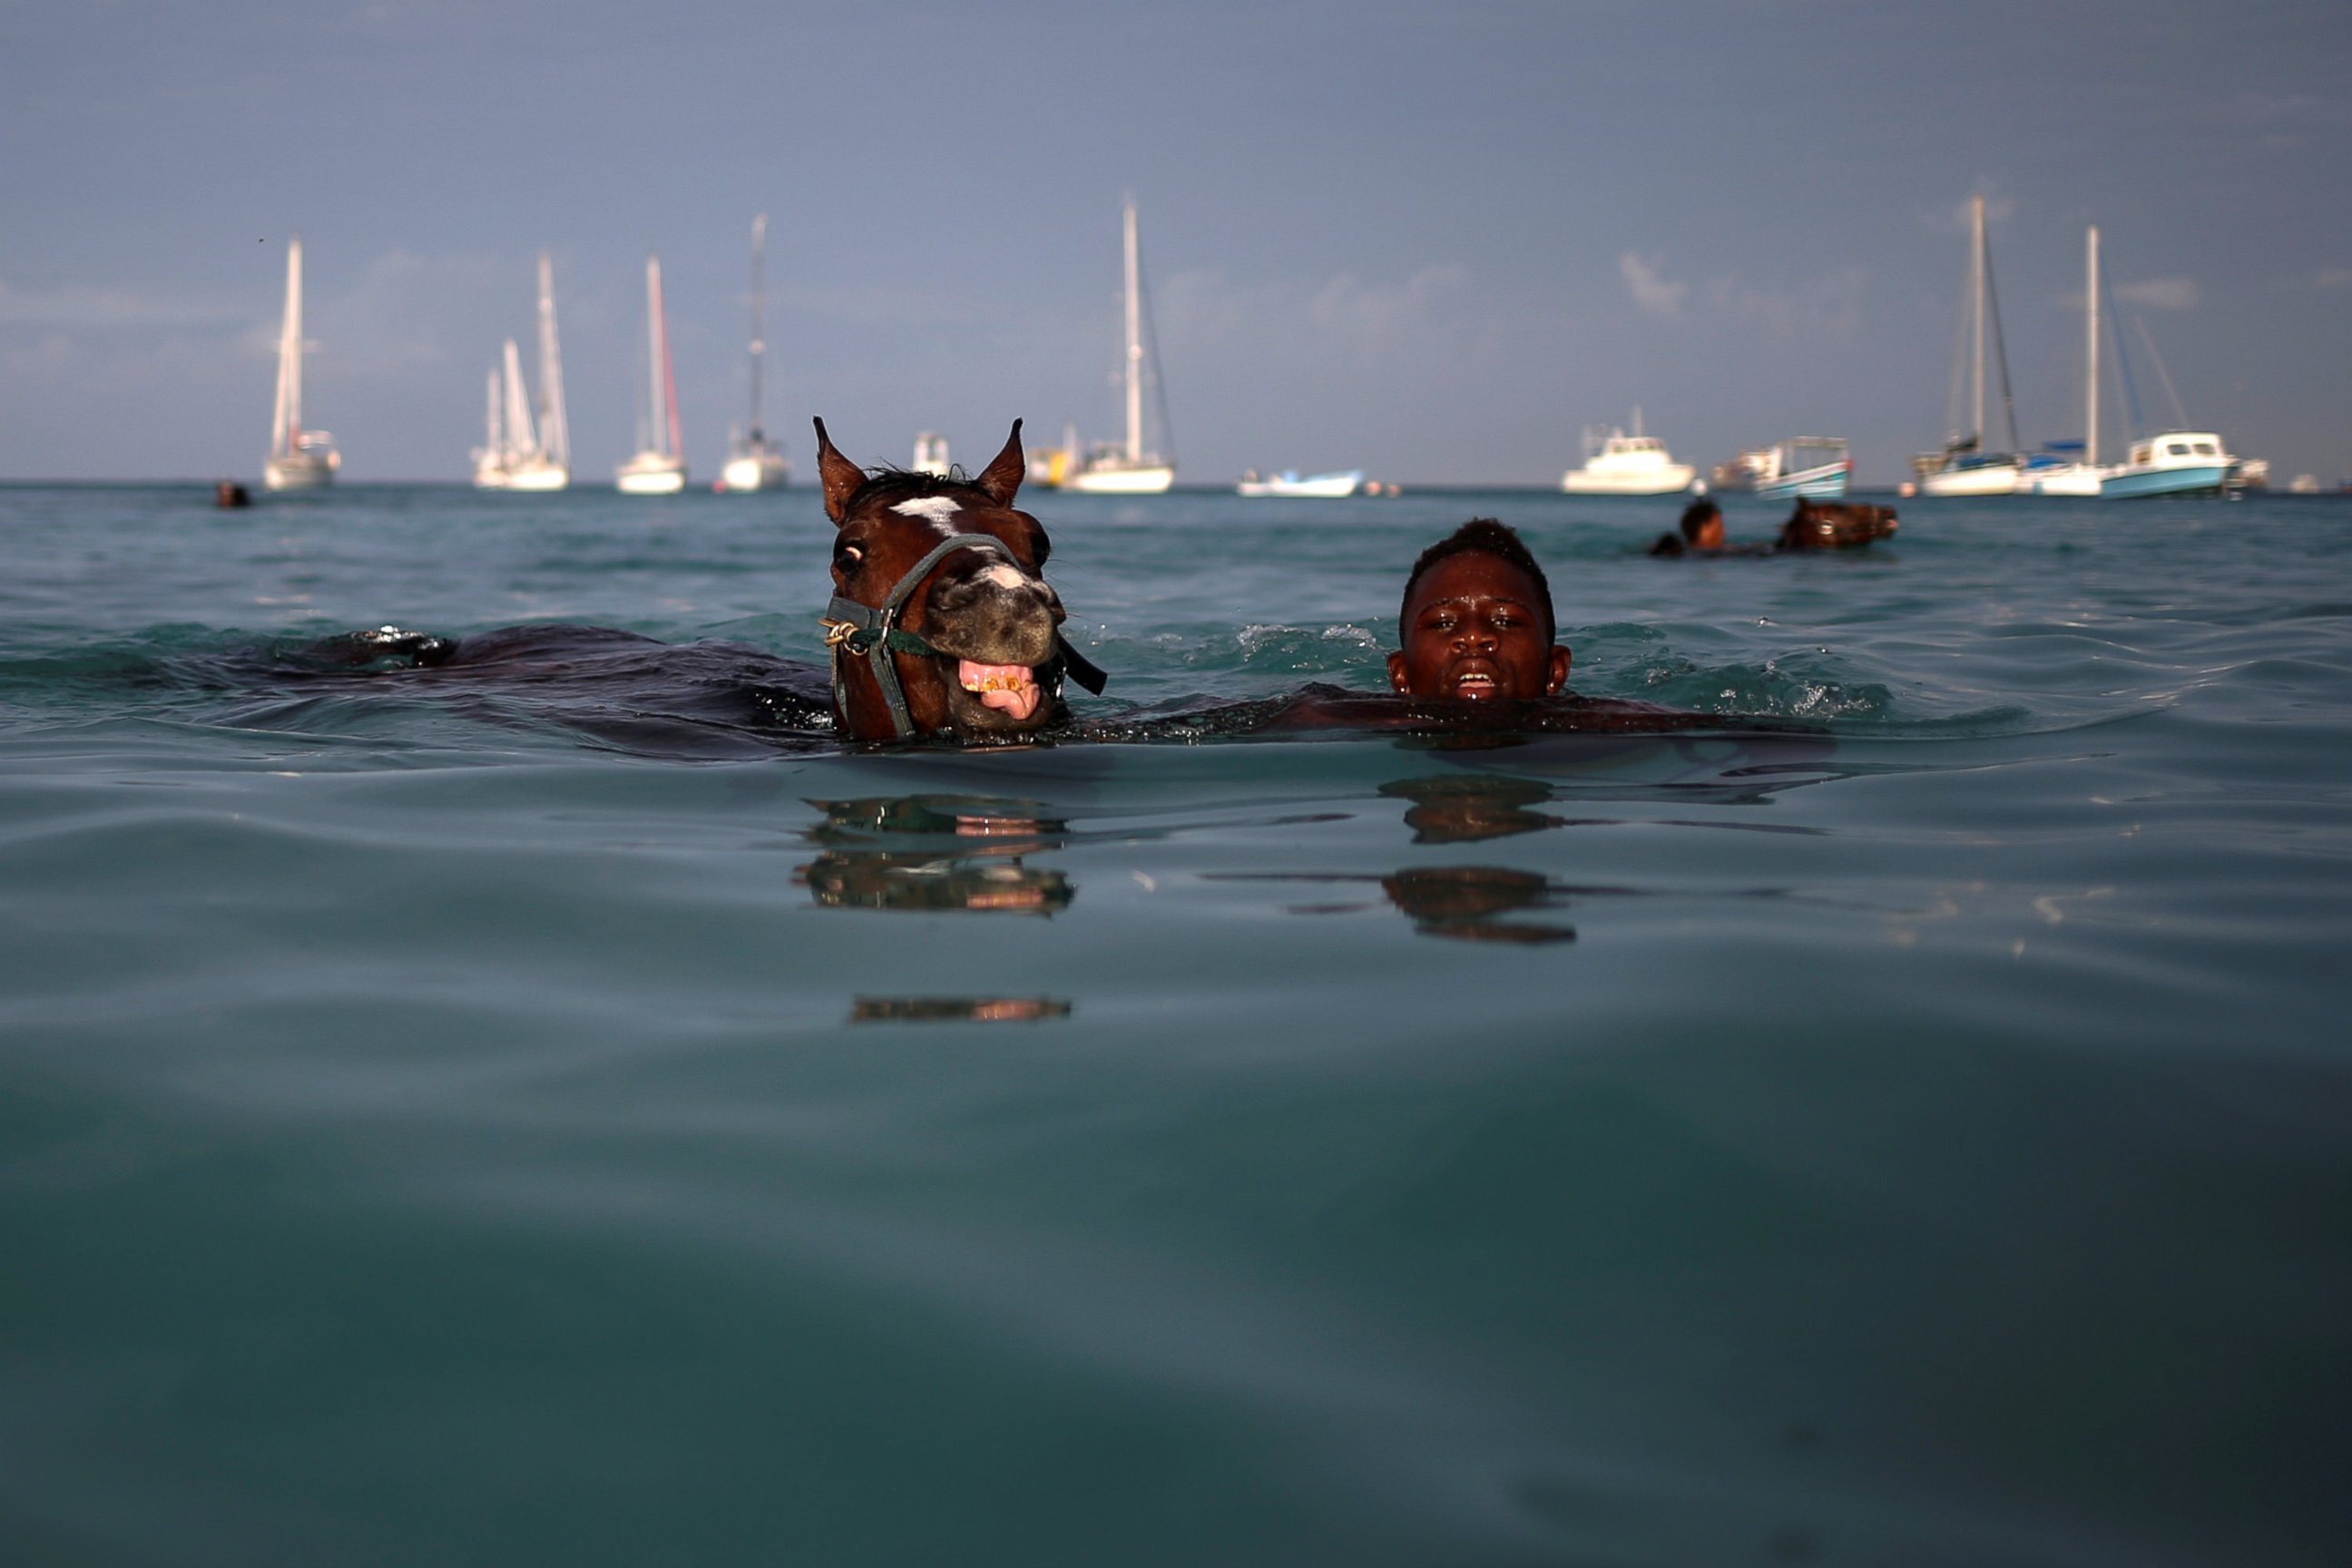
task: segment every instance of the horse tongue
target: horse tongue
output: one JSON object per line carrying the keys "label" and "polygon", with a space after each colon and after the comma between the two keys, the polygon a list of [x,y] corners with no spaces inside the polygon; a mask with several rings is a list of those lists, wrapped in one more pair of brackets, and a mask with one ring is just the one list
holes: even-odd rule
{"label": "horse tongue", "polygon": [[1043,694],[1029,667],[983,664],[967,659],[959,661],[958,680],[964,689],[974,693],[985,706],[1009,712],[1016,720],[1027,720],[1035,710]]}

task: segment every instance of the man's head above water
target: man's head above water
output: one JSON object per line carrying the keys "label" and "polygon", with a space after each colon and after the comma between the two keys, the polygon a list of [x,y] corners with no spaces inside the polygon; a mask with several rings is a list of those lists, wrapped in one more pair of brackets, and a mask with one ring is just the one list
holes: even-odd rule
{"label": "man's head above water", "polygon": [[1388,657],[1391,687],[1406,696],[1483,701],[1543,697],[1563,689],[1571,662],[1569,649],[1555,643],[1555,616],[1544,573],[1514,531],[1494,520],[1477,518],[1423,552],[1407,579],[1400,617],[1401,649]]}

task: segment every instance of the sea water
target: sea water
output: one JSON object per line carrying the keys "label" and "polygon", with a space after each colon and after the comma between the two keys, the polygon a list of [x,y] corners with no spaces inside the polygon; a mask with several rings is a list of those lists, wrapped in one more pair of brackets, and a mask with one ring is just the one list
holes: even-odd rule
{"label": "sea water", "polygon": [[[829,531],[812,492],[651,500],[359,485],[215,511],[207,486],[0,488],[0,1559],[15,1564],[1480,1563],[2320,1564],[2352,1560],[2352,505],[2336,500],[1904,503],[1900,535],[1863,552],[1700,562],[1643,557],[1674,505],[1515,492],[1308,501],[1034,496],[1076,639],[1115,680],[1085,716],[1282,695],[1311,680],[1378,689],[1404,573],[1423,545],[1475,513],[1516,524],[1549,568],[1579,690],[1721,714],[1722,734],[1452,742],[1390,734],[851,752],[666,721],[658,694],[628,694],[640,731],[582,722],[550,693],[279,681],[282,656],[316,637],[388,623],[443,634],[566,620],[815,659]],[[1780,509],[1732,502],[1734,538],[1769,538]],[[1808,732],[1741,739],[1743,715]]]}

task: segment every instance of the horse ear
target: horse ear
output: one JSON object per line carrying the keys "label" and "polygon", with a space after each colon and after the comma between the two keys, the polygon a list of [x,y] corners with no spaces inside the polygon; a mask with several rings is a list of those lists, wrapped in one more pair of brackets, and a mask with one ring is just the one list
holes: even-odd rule
{"label": "horse ear", "polygon": [[842,522],[848,500],[866,479],[864,471],[839,452],[831,442],[823,419],[817,416],[814,421],[818,445],[818,462],[826,514],[838,525]]}
{"label": "horse ear", "polygon": [[1015,418],[1006,444],[972,482],[998,507],[1010,507],[1026,473],[1025,459],[1020,437],[1023,420]]}

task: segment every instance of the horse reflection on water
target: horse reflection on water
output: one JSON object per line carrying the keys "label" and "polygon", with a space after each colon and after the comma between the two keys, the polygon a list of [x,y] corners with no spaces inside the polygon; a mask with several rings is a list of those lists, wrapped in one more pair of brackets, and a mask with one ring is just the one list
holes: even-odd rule
{"label": "horse reflection on water", "polygon": [[1025,856],[1064,847],[1070,836],[1066,822],[1034,815],[1034,804],[970,797],[922,796],[812,803],[825,814],[823,821],[803,831],[822,853],[793,873],[819,905],[828,908],[924,912],[957,911],[1052,916],[1069,907],[1075,892],[1063,872],[1025,865]]}

